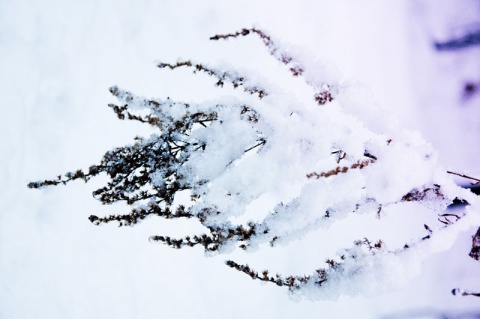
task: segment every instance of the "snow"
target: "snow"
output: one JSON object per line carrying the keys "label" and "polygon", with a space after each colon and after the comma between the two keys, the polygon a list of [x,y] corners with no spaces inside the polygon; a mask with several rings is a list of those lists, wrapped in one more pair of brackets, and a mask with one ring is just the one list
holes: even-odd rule
{"label": "snow", "polygon": [[[430,169],[432,164],[443,163],[455,169],[477,172],[478,147],[478,96],[458,112],[457,83],[462,81],[462,74],[477,67],[470,57],[438,57],[425,43],[431,40],[428,27],[442,24],[443,14],[433,12],[431,1],[422,1],[430,20],[410,12],[418,7],[412,0],[409,8],[404,1],[357,3],[346,1],[299,2],[231,3],[180,1],[176,3],[85,1],[81,4],[56,2],[6,1],[0,3],[1,86],[3,115],[0,123],[2,139],[0,146],[2,209],[0,216],[0,318],[83,318],[87,317],[146,318],[162,316],[179,318],[223,316],[240,319],[247,310],[259,317],[274,318],[325,316],[331,318],[371,318],[392,316],[402,312],[472,312],[479,308],[475,298],[451,296],[453,287],[478,291],[479,266],[467,256],[478,221],[472,211],[459,227],[426,243],[417,256],[386,260],[384,267],[402,278],[398,289],[369,298],[355,293],[358,289],[346,284],[352,295],[339,295],[337,300],[292,301],[284,289],[250,280],[244,275],[224,266],[222,256],[204,258],[202,249],[176,250],[148,243],[148,236],[158,233],[179,236],[202,231],[201,225],[151,219],[133,228],[95,227],[86,218],[92,213],[104,215],[126,211],[124,205],[102,206],[91,197],[91,191],[101,186],[106,179],[37,191],[26,189],[28,181],[46,178],[97,162],[106,150],[131,143],[135,135],[149,136],[153,131],[138,123],[120,122],[106,105],[116,102],[107,89],[114,84],[143,96],[167,98],[188,102],[214,100],[230,92],[237,97],[242,93],[231,88],[215,89],[207,77],[156,69],[154,61],[176,61],[180,55],[213,65],[242,65],[261,74],[272,74],[282,83],[284,67],[273,61],[258,39],[250,38],[212,42],[207,39],[217,33],[232,32],[257,23],[302,55],[304,46],[323,59],[321,65],[338,65],[326,77],[316,78],[320,72],[307,75],[311,83],[339,81],[338,69],[348,79],[339,87],[358,90],[358,80],[371,89],[348,92],[324,115],[335,118],[340,110],[352,115],[341,127],[312,130],[323,118],[311,115],[315,105],[295,109],[291,120],[302,128],[296,144],[289,150],[271,150],[277,157],[330,147],[321,137],[333,131],[346,133],[337,142],[352,157],[364,155],[364,144],[350,137],[348,127],[363,131],[365,127],[392,140],[387,153],[374,138],[370,141],[372,155],[385,151],[386,157],[366,169],[381,176],[390,165],[412,160],[423,164],[414,171],[393,170],[380,188],[368,187],[385,203],[396,201],[409,185],[428,179],[451,188],[450,197],[457,192],[444,175]],[[258,270],[272,266],[281,273],[309,273],[329,257],[335,257],[336,247],[329,247],[317,257],[299,248],[319,238],[346,246],[365,235],[377,217],[364,215],[355,230],[331,226],[329,235],[314,232],[281,248],[279,252],[263,248],[251,254],[232,252],[232,258],[247,262]],[[359,170],[331,181],[313,180],[302,186],[291,178],[326,169],[327,163],[313,157],[304,159],[311,172],[295,170],[271,197],[283,197],[286,203],[301,192],[304,213],[311,212],[319,196],[344,198],[334,190],[349,185],[351,191],[364,182]],[[249,199],[269,197],[268,188],[282,167],[269,166],[254,154],[237,163],[236,168],[259,166],[264,177],[250,190]],[[276,113],[267,108],[263,113],[273,125],[280,123],[292,112],[288,107]],[[308,215],[278,227],[301,227],[316,218]],[[417,136],[408,136],[397,127],[420,129],[432,148]],[[385,210],[386,218],[419,208],[403,206]],[[245,133],[237,151],[252,142],[248,127],[239,128]],[[407,27],[412,17],[423,33],[410,35]],[[440,72],[452,73],[462,61],[467,61],[463,70],[447,80]],[[242,184],[250,184],[258,172],[251,170],[242,175]],[[301,90],[281,105],[293,105],[303,94]],[[410,216],[402,236],[409,240],[408,225],[419,223]],[[275,97],[267,96],[264,104],[276,105]],[[392,128],[389,112],[400,118]],[[347,192],[353,202],[363,193]],[[202,168],[210,178],[219,173]],[[325,183],[330,193],[320,194]],[[376,280],[391,280],[386,273]],[[291,157],[293,164],[303,159]],[[435,109],[440,103],[447,108]],[[220,144],[231,146],[226,139]],[[422,163],[420,156],[429,155]],[[285,136],[291,133],[285,126]]]}

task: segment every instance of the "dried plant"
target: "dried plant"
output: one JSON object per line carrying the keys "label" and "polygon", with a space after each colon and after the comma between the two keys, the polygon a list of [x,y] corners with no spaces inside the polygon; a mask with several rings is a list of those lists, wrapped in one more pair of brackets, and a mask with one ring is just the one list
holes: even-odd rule
{"label": "dried plant", "polygon": [[[116,148],[106,153],[98,165],[59,176],[55,179],[32,182],[27,186],[35,188],[68,183],[78,179],[88,182],[91,178],[105,172],[110,181],[92,194],[105,205],[123,201],[132,207],[129,213],[102,217],[92,215],[88,218],[96,225],[117,221],[120,226],[132,226],[151,216],[173,219],[196,219],[206,228],[206,233],[176,238],[165,236],[151,236],[150,240],[177,249],[185,247],[201,246],[207,253],[226,253],[236,248],[248,251],[264,243],[273,247],[353,214],[370,213],[379,216],[382,209],[400,203],[415,202],[432,207],[432,211],[439,211],[440,227],[425,226],[426,235],[404,244],[401,249],[389,250],[382,240],[372,241],[366,238],[354,242],[352,247],[341,252],[336,259],[327,259],[325,264],[308,275],[293,276],[271,275],[269,270],[258,272],[248,266],[228,259],[226,265],[255,279],[288,287],[291,292],[302,291],[308,287],[321,288],[331,283],[334,287],[343,277],[353,277],[368,269],[369,260],[380,260],[386,256],[398,256],[432,237],[434,233],[457,223],[464,215],[445,214],[443,210],[456,198],[472,203],[476,200],[470,193],[455,186],[436,162],[428,145],[414,135],[389,136],[388,122],[385,129],[370,130],[346,112],[342,105],[342,93],[347,90],[338,77],[322,74],[323,67],[311,70],[313,63],[305,63],[259,28],[252,28],[229,34],[216,35],[210,40],[220,40],[251,35],[258,36],[274,58],[284,65],[293,77],[302,78],[313,94],[308,97],[294,98],[287,92],[273,88],[271,84],[258,82],[254,75],[221,69],[188,60],[174,63],[157,63],[160,69],[190,68],[194,73],[207,73],[219,88],[230,85],[253,97],[247,102],[229,99],[199,104],[141,97],[115,86],[109,89],[120,103],[109,105],[120,119],[140,121],[156,128],[159,132],[148,138],[137,138],[134,144]],[[260,221],[237,225],[230,218],[244,214],[248,205],[277,186],[285,189],[296,183],[300,191],[288,198],[281,198]],[[191,200],[179,205],[175,204],[176,195],[186,192],[190,195]],[[397,170],[402,171],[402,165],[412,172],[412,176],[398,175]],[[470,255],[478,260],[478,237]]]}

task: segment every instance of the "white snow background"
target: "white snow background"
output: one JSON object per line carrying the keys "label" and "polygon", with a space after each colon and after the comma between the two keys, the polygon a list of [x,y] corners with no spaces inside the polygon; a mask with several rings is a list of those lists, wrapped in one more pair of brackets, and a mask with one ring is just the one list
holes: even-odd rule
{"label": "white snow background", "polygon": [[[451,288],[480,289],[480,264],[467,256],[474,228],[463,233],[449,250],[427,257],[419,275],[399,290],[369,299],[362,296],[344,296],[335,301],[292,301],[285,289],[261,283],[223,265],[224,256],[205,258],[202,248],[173,250],[165,246],[150,244],[147,239],[153,234],[185,235],[198,227],[190,223],[174,223],[152,218],[134,227],[94,226],[87,219],[90,214],[104,215],[125,212],[125,205],[103,206],[91,197],[91,192],[103,183],[101,176],[87,184],[75,182],[67,186],[33,190],[27,188],[28,182],[48,178],[96,163],[107,150],[130,143],[134,136],[150,134],[146,125],[118,120],[107,104],[115,101],[108,91],[109,86],[117,85],[141,95],[201,101],[224,93],[215,89],[211,80],[184,70],[173,72],[156,68],[153,61],[175,62],[179,58],[253,68],[266,75],[279,67],[258,39],[251,37],[221,41],[208,41],[210,36],[258,25],[285,42],[301,47],[334,63],[343,74],[365,84],[379,103],[397,115],[405,127],[419,130],[438,149],[441,162],[453,170],[479,175],[480,98],[462,99],[461,89],[465,79],[480,82],[480,49],[473,48],[457,53],[435,53],[431,41],[448,39],[458,29],[480,23],[480,4],[476,1],[379,1],[330,0],[312,1],[130,1],[23,1],[1,0],[0,8],[0,197],[0,318],[367,318],[440,318],[441,314],[456,318],[480,318],[480,299],[450,295]],[[307,261],[287,256],[277,268],[283,272],[303,270]]]}

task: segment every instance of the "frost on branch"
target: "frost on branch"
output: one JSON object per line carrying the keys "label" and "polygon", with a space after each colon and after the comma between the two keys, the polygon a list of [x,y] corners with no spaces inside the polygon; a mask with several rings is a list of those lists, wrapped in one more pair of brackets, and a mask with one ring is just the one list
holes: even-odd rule
{"label": "frost on branch", "polygon": [[[109,89],[119,102],[109,105],[119,118],[139,121],[157,128],[157,133],[147,138],[137,138],[134,144],[116,148],[106,153],[100,162],[84,171],[78,170],[53,179],[30,183],[29,187],[36,188],[67,183],[77,179],[87,181],[101,173],[106,173],[110,179],[107,185],[93,192],[95,198],[106,204],[123,201],[132,206],[129,213],[100,217],[91,214],[90,221],[97,225],[116,221],[119,226],[132,226],[149,217],[156,216],[168,219],[195,219],[205,227],[205,234],[187,234],[181,238],[158,235],[151,236],[149,241],[162,243],[174,249],[198,246],[203,248],[208,255],[228,253],[237,250],[253,251],[259,247],[278,247],[299,239],[312,232],[327,230],[336,222],[361,214],[373,216],[372,223],[382,223],[383,213],[395,207],[405,210],[422,206],[438,220],[436,225],[423,225],[424,233],[416,238],[406,238],[401,247],[389,249],[384,239],[361,237],[306,275],[272,275],[269,270],[258,271],[247,265],[231,260],[226,261],[226,265],[255,279],[287,287],[291,292],[316,297],[335,296],[339,294],[378,291],[384,283],[396,281],[399,266],[414,255],[413,251],[426,252],[425,245],[465,221],[472,223],[477,200],[473,194],[455,185],[450,176],[437,162],[436,154],[418,134],[399,128],[388,114],[379,109],[352,84],[343,80],[326,65],[302,58],[302,54],[281,45],[262,30],[251,28],[234,33],[214,36],[213,41],[252,35],[258,36],[271,54],[296,81],[302,81],[303,90],[301,95],[277,83],[262,81],[252,72],[242,73],[232,69],[222,69],[189,60],[157,64],[162,69],[186,68],[209,75],[218,87],[230,86],[243,92],[245,98],[224,97],[216,101],[194,103],[143,97],[115,86]],[[258,210],[248,221],[238,222],[255,202],[267,195],[275,199],[276,203]],[[471,204],[462,214],[445,213],[445,208],[455,200]],[[478,259],[478,233],[470,256]],[[176,204],[180,195],[188,194],[191,200]]]}

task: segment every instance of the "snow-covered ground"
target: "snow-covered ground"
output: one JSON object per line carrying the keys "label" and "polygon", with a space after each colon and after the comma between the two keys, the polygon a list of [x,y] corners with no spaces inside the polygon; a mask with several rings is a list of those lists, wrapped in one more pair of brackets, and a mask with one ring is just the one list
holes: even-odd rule
{"label": "snow-covered ground", "polygon": [[[432,1],[374,1],[362,2],[351,0],[235,2],[182,0],[174,1],[0,1],[0,85],[2,116],[0,120],[0,318],[218,318],[258,317],[263,318],[435,318],[445,314],[465,318],[480,318],[480,299],[472,297],[456,297],[449,294],[452,288],[480,290],[480,264],[467,256],[475,228],[462,233],[450,250],[426,257],[419,276],[399,290],[376,297],[344,296],[335,301],[292,301],[285,290],[253,281],[225,266],[222,257],[204,258],[202,249],[176,250],[148,243],[147,237],[154,234],[183,235],[198,226],[188,223],[180,224],[151,219],[134,227],[94,226],[86,219],[92,212],[101,215],[125,211],[125,206],[104,207],[91,197],[91,192],[102,184],[102,177],[86,185],[80,182],[39,191],[26,188],[29,181],[47,178],[97,162],[106,150],[130,143],[134,136],[149,134],[149,130],[139,123],[120,122],[107,106],[113,99],[107,88],[115,84],[146,96],[175,97],[184,100],[201,100],[215,96],[211,83],[191,76],[189,72],[175,73],[155,68],[154,60],[174,62],[179,58],[257,68],[273,63],[258,39],[248,38],[216,43],[208,40],[214,34],[231,32],[256,24],[285,41],[335,63],[341,72],[368,86],[378,103],[397,114],[403,126],[419,130],[439,151],[441,160],[451,169],[478,175],[480,94],[465,100],[461,92],[465,81],[480,82],[480,47],[453,53],[436,53],[432,41],[449,39],[459,29],[480,23],[478,1],[463,0],[461,8],[453,1],[445,1],[442,6]],[[286,256],[278,271],[301,270],[306,261]],[[253,264],[255,256],[245,256]]]}

